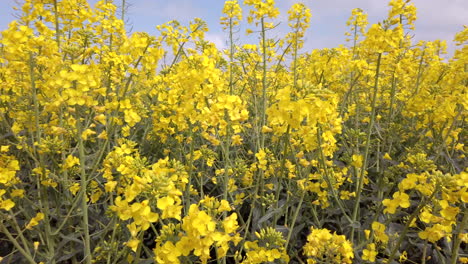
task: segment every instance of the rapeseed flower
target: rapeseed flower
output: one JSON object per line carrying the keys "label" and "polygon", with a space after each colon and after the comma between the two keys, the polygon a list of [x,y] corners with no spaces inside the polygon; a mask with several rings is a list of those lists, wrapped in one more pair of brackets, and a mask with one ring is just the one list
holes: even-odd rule
{"label": "rapeseed flower", "polygon": [[375,262],[376,258],[378,252],[375,250],[375,246],[376,247],[374,243],[371,243],[366,246],[366,249],[363,250],[362,259],[371,262]]}
{"label": "rapeseed flower", "polygon": [[393,194],[393,199],[385,199],[381,202],[386,208],[384,209],[384,213],[388,213],[393,214],[395,213],[398,207],[407,208],[410,206],[409,195],[403,192],[397,192]]}

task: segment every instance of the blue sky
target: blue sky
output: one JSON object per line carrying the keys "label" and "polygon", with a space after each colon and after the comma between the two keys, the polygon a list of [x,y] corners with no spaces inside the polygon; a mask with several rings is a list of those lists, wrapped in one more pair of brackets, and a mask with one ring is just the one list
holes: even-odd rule
{"label": "blue sky", "polygon": [[[153,35],[157,34],[155,26],[174,19],[178,20],[187,26],[189,21],[195,17],[199,17],[207,21],[210,30],[205,37],[214,42],[220,48],[224,47],[226,34],[222,31],[219,21],[224,1],[220,0],[125,0],[130,5],[127,17],[129,24],[133,31],[145,31]],[[340,44],[345,44],[345,38],[344,33],[347,29],[346,22],[353,8],[362,8],[367,14],[371,23],[377,22],[385,18],[388,11],[387,0],[302,0],[312,11],[311,25],[306,35],[305,51],[317,48],[334,47]],[[443,39],[448,41],[449,53],[453,53],[454,47],[452,41],[454,34],[462,30],[464,24],[468,24],[468,0],[412,0],[418,10],[418,19],[416,23],[415,40],[428,40]],[[280,9],[281,14],[278,20],[282,25],[278,30],[270,33],[272,37],[281,36],[287,31],[287,11],[292,4],[299,1],[295,0],[277,0],[277,5]],[[12,6],[16,5],[14,0],[0,0],[0,30],[4,30],[10,21],[14,19]],[[240,33],[244,34],[247,25],[242,24]],[[118,5],[122,0],[114,0]],[[89,0],[90,4],[97,0]]]}

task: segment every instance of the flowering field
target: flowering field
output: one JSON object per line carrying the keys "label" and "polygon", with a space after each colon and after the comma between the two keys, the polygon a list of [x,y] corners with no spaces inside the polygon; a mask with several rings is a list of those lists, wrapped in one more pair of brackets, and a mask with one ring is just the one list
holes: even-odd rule
{"label": "flowering field", "polygon": [[[93,8],[84,0],[27,0],[19,10],[21,14],[0,36],[0,255],[3,263],[302,263],[468,263],[467,232],[468,171],[466,158],[468,93],[468,26],[455,36],[456,49],[452,58],[444,61],[445,41],[412,43],[416,9],[410,1],[390,0],[387,17],[377,24],[368,25],[365,10],[350,10],[346,43],[340,47],[303,52],[304,32],[309,28],[311,12],[304,4],[294,4],[288,12],[290,32],[281,38],[272,37],[279,13],[272,0],[226,1],[220,20],[229,48],[221,50],[205,39],[206,23],[199,18],[185,26],[174,20],[157,27],[159,33],[156,37],[143,32],[127,34],[123,20],[126,2],[99,1]],[[253,37],[256,44],[244,44],[240,39]],[[239,28],[244,18],[249,28]],[[243,18],[241,8],[248,10]]]}

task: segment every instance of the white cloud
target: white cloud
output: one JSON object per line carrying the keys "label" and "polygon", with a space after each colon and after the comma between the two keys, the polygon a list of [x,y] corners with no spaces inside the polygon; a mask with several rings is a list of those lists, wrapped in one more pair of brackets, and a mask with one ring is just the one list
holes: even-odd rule
{"label": "white cloud", "polygon": [[173,0],[169,1],[161,0],[136,0],[132,3],[131,12],[135,16],[147,16],[156,17],[165,21],[174,20],[184,21],[191,20],[195,17],[200,17],[203,13],[203,9],[198,6],[195,1],[189,0]]}
{"label": "white cloud", "polygon": [[207,32],[206,34],[205,32],[205,39],[215,44],[218,49],[223,49],[227,48],[226,40],[226,36],[224,34],[218,33]]}
{"label": "white cloud", "polygon": [[[344,34],[347,29],[346,22],[353,8],[362,8],[368,15],[370,23],[375,23],[386,18],[389,8],[387,0],[301,0],[312,10],[311,26],[306,35],[305,51],[315,48],[333,47],[344,43],[345,38]],[[426,40],[444,39],[448,41],[449,49],[452,53],[454,47],[450,42],[456,32],[462,30],[468,11],[467,0],[412,0],[418,9],[418,18],[416,22],[415,41]],[[146,17],[164,22],[175,19],[185,24],[195,17],[205,18],[209,16],[219,17],[222,13],[216,14],[210,9],[212,2],[208,0],[134,0],[130,1],[133,5],[130,11],[134,17]],[[287,12],[291,5],[300,1],[296,0],[277,0],[277,5],[280,9],[281,14],[277,21],[281,23],[280,27],[271,33],[271,37],[281,37],[288,31],[287,22]],[[225,36],[219,33],[215,33],[218,25],[209,24],[211,31],[205,36],[219,47],[225,47]],[[246,17],[248,8],[244,6],[244,14]],[[244,33],[244,26],[240,33]]]}
{"label": "white cloud", "polygon": [[453,26],[466,24],[468,22],[467,18],[468,10],[468,2],[465,0],[413,0],[414,3],[418,10],[418,16],[425,24],[430,25]]}
{"label": "white cloud", "polygon": [[[343,35],[347,28],[345,23],[350,15],[353,8],[362,8],[368,15],[370,23],[375,23],[381,21],[386,18],[389,8],[388,1],[384,0],[305,0],[303,1],[312,11],[311,26],[306,36],[306,46],[314,48],[332,47],[341,44],[345,44]],[[415,35],[415,41],[424,40],[432,41],[438,39],[447,40],[449,53],[453,52],[454,46],[451,42],[455,34],[463,29],[463,25],[467,23],[468,5],[466,0],[412,0],[413,4],[417,7],[417,17]],[[289,6],[297,1],[295,0],[288,0]]]}

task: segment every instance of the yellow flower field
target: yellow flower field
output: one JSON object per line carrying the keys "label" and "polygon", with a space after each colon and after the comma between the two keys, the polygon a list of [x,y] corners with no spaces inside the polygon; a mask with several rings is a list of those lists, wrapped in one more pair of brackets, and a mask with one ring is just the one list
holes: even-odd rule
{"label": "yellow flower field", "polygon": [[[305,32],[310,24],[311,10],[302,3],[293,4],[288,12],[289,33],[280,38],[272,37],[271,30],[276,27],[279,11],[273,0],[225,1],[220,20],[229,48],[221,50],[205,39],[207,24],[197,17],[188,26],[173,20],[157,27],[157,37],[144,32],[127,33],[116,2],[102,0],[91,6],[84,0],[27,0],[19,8],[21,15],[0,35],[0,263],[244,263],[334,263],[468,263],[468,161],[466,157],[468,93],[468,26],[454,37],[457,44],[453,57],[444,60],[445,41],[413,41],[416,7],[408,0],[390,0],[387,15],[379,24],[368,25],[365,9],[349,10],[347,42],[338,47],[303,52]],[[248,36],[255,35],[254,43],[240,44]],[[248,21],[248,29],[239,30],[242,21]]]}

